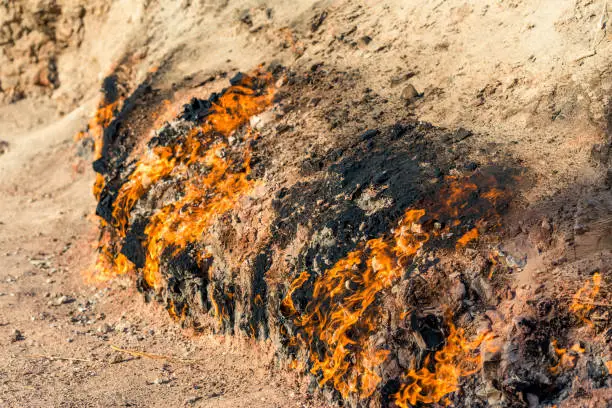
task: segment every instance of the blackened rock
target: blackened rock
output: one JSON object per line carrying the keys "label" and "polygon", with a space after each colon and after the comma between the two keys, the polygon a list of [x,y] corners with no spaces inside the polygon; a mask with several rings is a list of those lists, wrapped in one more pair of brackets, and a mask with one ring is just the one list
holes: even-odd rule
{"label": "blackened rock", "polygon": [[138,268],[144,267],[145,262],[146,258],[144,249],[141,242],[135,235],[131,234],[126,236],[124,243],[121,249],[121,253],[129,260]]}
{"label": "blackened rock", "polygon": [[474,162],[468,162],[464,167],[465,169],[469,171],[473,171],[477,169],[479,167],[478,163]]}
{"label": "blackened rock", "polygon": [[185,120],[193,122],[198,122],[200,121],[209,114],[209,111],[212,106],[211,100],[205,100],[196,98],[192,98],[190,102],[183,107],[183,111],[180,117]]}
{"label": "blackened rock", "polygon": [[420,334],[429,350],[436,350],[439,346],[443,344],[445,337],[442,331],[442,321],[438,316],[431,314],[420,317],[415,312],[411,316],[411,328]]}
{"label": "blackened rock", "polygon": [[365,131],[360,137],[361,141],[369,140],[373,138],[375,136],[379,134],[379,130],[377,129],[372,129]]}
{"label": "blackened rock", "polygon": [[93,170],[97,173],[102,174],[107,174],[108,172],[108,167],[107,162],[108,161],[103,158],[99,158],[92,163]]}
{"label": "blackened rock", "polygon": [[596,387],[603,387],[606,385],[607,379],[609,375],[607,368],[602,360],[598,359],[596,360],[591,360],[587,361],[587,372],[589,377],[593,382]]}
{"label": "blackened rock", "polygon": [[241,84],[243,80],[244,80],[246,76],[244,73],[240,72],[238,72],[235,76],[230,79],[230,83],[233,87],[234,86]]}
{"label": "blackened rock", "polygon": [[465,139],[473,135],[473,133],[472,132],[461,127],[460,126],[453,134],[451,140],[452,143],[456,143]]}
{"label": "blackened rock", "polygon": [[384,383],[385,384],[381,387],[380,394],[380,400],[381,406],[389,406],[392,400],[394,402],[394,395],[400,390],[401,384],[398,379],[391,379]]}
{"label": "blackened rock", "polygon": [[100,217],[109,223],[112,223],[113,219],[113,208],[114,196],[111,196],[108,192],[103,190],[100,200],[96,207],[96,215]]}
{"label": "blackened rock", "polygon": [[396,125],[393,125],[390,131],[390,137],[392,140],[396,140],[403,136],[408,130],[408,127],[402,124],[398,123],[394,124]]}
{"label": "blackened rock", "polygon": [[115,102],[119,96],[118,83],[118,79],[117,75],[112,74],[103,79],[102,87],[101,91],[102,91],[104,95],[105,103],[108,104]]}
{"label": "blackened rock", "polygon": [[313,18],[311,25],[311,30],[312,32],[316,32],[323,23],[325,20],[328,14],[328,12],[324,10]]}
{"label": "blackened rock", "polygon": [[381,184],[388,180],[390,176],[388,172],[387,171],[383,171],[375,176],[373,180],[376,184]]}

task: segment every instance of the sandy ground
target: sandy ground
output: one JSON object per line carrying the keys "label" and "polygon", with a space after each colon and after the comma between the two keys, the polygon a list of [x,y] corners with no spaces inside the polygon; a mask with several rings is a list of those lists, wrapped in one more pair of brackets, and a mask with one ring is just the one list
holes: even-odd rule
{"label": "sandy ground", "polygon": [[[9,143],[0,159],[0,406],[262,406],[323,406],[323,402],[307,392],[305,380],[275,366],[268,345],[210,336],[193,337],[176,326],[162,309],[144,303],[127,279],[102,288],[85,284],[80,273],[91,265],[96,234],[91,191],[93,172],[77,159],[72,136],[85,125],[95,106],[100,80],[123,55],[136,54],[132,79],[136,85],[150,69],[165,64],[157,87],[170,89],[186,77],[253,69],[259,63],[277,60],[290,67],[305,69],[316,64],[342,69],[356,69],[372,90],[390,102],[366,120],[375,122],[394,109],[447,128],[465,127],[478,132],[481,140],[510,151],[531,170],[533,184],[524,194],[526,200],[545,200],[597,180],[604,170],[591,162],[591,146],[606,137],[605,108],[612,83],[611,66],[611,35],[606,26],[608,15],[603,1],[521,1],[485,2],[388,0],[379,2],[324,1],[172,2],[126,0],[114,2],[99,1],[88,4],[82,43],[58,51],[59,88],[0,107],[0,139]],[[401,96],[410,83],[424,96],[408,107]],[[110,345],[167,356],[160,360],[113,350]],[[586,245],[585,253],[602,249]]]}

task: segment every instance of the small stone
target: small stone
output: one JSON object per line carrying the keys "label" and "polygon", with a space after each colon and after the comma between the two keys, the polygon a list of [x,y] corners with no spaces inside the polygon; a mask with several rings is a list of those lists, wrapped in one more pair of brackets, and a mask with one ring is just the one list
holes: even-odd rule
{"label": "small stone", "polygon": [[390,83],[391,87],[394,87],[401,84],[402,83],[416,75],[414,71],[411,71],[395,76],[391,78]]}
{"label": "small stone", "polygon": [[124,360],[123,356],[119,353],[115,353],[111,356],[110,361],[110,363],[113,364],[117,364],[123,362]]}
{"label": "small stone", "polygon": [[162,378],[157,378],[153,380],[152,384],[155,385],[161,385],[166,384],[170,382],[170,380]]}
{"label": "small stone", "polygon": [[12,333],[10,337],[11,344],[12,343],[19,341],[25,340],[25,338],[21,332],[19,330],[15,329]]}
{"label": "small stone", "polygon": [[422,96],[416,89],[412,84],[408,84],[402,91],[401,93],[401,97],[407,104],[411,104],[412,103],[417,99]]}
{"label": "small stone", "polygon": [[345,288],[350,291],[354,291],[358,289],[358,284],[349,279],[345,281]]}
{"label": "small stone", "polygon": [[239,18],[240,21],[250,27],[253,25],[252,17],[251,16],[249,10],[245,10],[240,13]]}
{"label": "small stone", "polygon": [[194,396],[186,399],[186,403],[191,404],[193,404],[202,399],[202,397],[198,396]]}
{"label": "small stone", "polygon": [[1,155],[7,152],[9,147],[9,143],[3,140],[0,140],[0,155]]}
{"label": "small stone", "polygon": [[113,329],[108,323],[105,323],[98,327],[97,331],[100,333],[105,334],[109,333],[114,330]]}
{"label": "small stone", "polygon": [[75,301],[75,299],[71,297],[64,295],[63,295],[49,302],[49,305],[54,306],[59,306],[65,304],[71,303]]}
{"label": "small stone", "polygon": [[131,324],[128,322],[120,322],[115,325],[115,331],[120,332],[127,333],[131,328]]}
{"label": "small stone", "polygon": [[360,38],[358,42],[359,42],[360,45],[365,46],[369,45],[371,43],[372,39],[370,36],[366,35]]}

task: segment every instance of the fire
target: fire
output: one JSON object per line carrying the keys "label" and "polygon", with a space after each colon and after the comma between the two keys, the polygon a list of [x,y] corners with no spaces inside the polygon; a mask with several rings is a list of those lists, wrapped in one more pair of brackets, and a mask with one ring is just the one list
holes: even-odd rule
{"label": "fire", "polygon": [[[160,260],[167,250],[174,255],[191,243],[198,241],[217,216],[233,208],[239,199],[248,193],[254,185],[254,181],[249,179],[250,163],[249,141],[257,137],[254,132],[246,132],[242,155],[230,154],[227,138],[239,128],[247,123],[252,116],[261,112],[272,103],[274,93],[271,73],[257,72],[252,76],[245,76],[212,101],[205,118],[184,137],[170,146],[158,146],[145,152],[127,181],[119,190],[112,210],[114,233],[121,239],[127,235],[130,213],[140,198],[164,177],[171,177],[179,183],[180,198],[165,205],[151,217],[145,229],[145,264],[141,271],[147,284],[157,290],[161,287]],[[125,269],[118,264],[119,258],[113,260],[107,245],[101,244],[100,258],[96,267],[97,279],[107,279],[122,273]],[[205,169],[203,174],[192,175],[194,168]],[[259,90],[261,82],[266,86]],[[164,102],[167,108],[170,102]]]}
{"label": "fire", "polygon": [[600,290],[601,284],[601,275],[597,272],[592,275],[592,284],[588,280],[584,285],[584,286],[577,291],[572,298],[572,302],[569,309],[572,312],[582,321],[590,325],[594,324],[588,319],[589,313],[593,310],[595,306],[593,303]]}
{"label": "fire", "polygon": [[478,228],[474,227],[463,235],[457,242],[456,247],[457,245],[457,248],[465,247],[469,242],[475,240],[479,237],[479,233]]}
{"label": "fire", "polygon": [[282,307],[285,314],[289,316],[295,314],[296,312],[295,306],[292,297],[293,293],[299,288],[309,279],[310,275],[304,270],[291,284],[287,293],[281,304]]}
{"label": "fire", "polygon": [[[89,136],[94,141],[94,150],[93,159],[94,161],[102,157],[104,130],[110,125],[114,118],[116,113],[121,108],[123,101],[123,97],[109,103],[104,96],[99,103],[95,113],[88,124],[87,131],[81,131],[74,135],[74,140],[77,142]],[[93,193],[97,200],[100,198],[100,194],[104,186],[104,177],[97,173],[93,188]]]}
{"label": "fire", "polygon": [[300,361],[296,359],[292,359],[289,364],[289,368],[290,368],[299,372],[303,371],[305,367],[304,366],[303,362]]}
{"label": "fire", "polygon": [[[378,307],[370,307],[382,290],[390,287],[401,275],[409,261],[429,238],[427,234],[419,232],[419,227],[415,225],[424,214],[424,210],[409,209],[405,214],[392,237],[373,239],[367,242],[364,248],[350,252],[347,257],[339,261],[321,277],[315,281],[312,299],[306,307],[304,312],[295,318],[295,324],[303,330],[310,348],[311,372],[320,375],[319,385],[323,386],[329,382],[345,397],[352,393],[356,393],[364,399],[373,393],[381,379],[375,372],[375,368],[385,360],[389,352],[383,349],[378,349],[368,341],[362,343],[356,334],[366,337],[374,331],[378,318]],[[288,293],[283,302],[290,315],[296,312],[290,295],[309,278],[303,272],[292,284]],[[320,355],[312,344],[321,341],[325,346],[325,352]],[[354,363],[349,361],[350,356],[354,356]]]}
{"label": "fire", "polygon": [[[91,120],[88,127],[88,133],[94,141],[94,160],[101,159],[104,142],[104,131],[111,123],[114,118],[115,114],[123,102],[121,98],[113,102],[107,103],[103,100],[100,104],[95,114]],[[97,200],[100,198],[100,194],[104,186],[104,179],[101,174],[97,174],[93,189],[93,193]]]}
{"label": "fire", "polygon": [[[213,284],[210,298],[211,304],[213,308],[212,309],[213,316],[216,318],[220,326],[223,326],[224,322],[230,319],[230,312],[224,302],[219,303],[218,300],[221,299],[231,299],[234,297],[234,293],[232,289],[224,290]],[[254,330],[252,326],[251,325],[251,330]]]}
{"label": "fire", "polygon": [[167,310],[172,319],[176,321],[181,321],[185,320],[186,316],[187,309],[187,305],[183,305],[183,306],[180,313],[177,313],[176,307],[174,302],[171,299],[168,304]]}
{"label": "fire", "polygon": [[[148,191],[150,187],[162,178],[168,176],[176,176],[184,174],[190,166],[207,160],[200,153],[214,140],[214,133],[219,133],[226,137],[248,121],[250,117],[261,112],[271,104],[274,94],[271,84],[261,96],[251,87],[255,79],[246,75],[241,83],[228,88],[218,100],[212,104],[209,113],[201,125],[191,130],[182,144],[177,144],[171,147],[159,147],[155,149],[139,161],[134,172],[120,190],[114,206],[113,216],[120,234],[125,234],[129,214],[136,202]],[[257,79],[270,83],[272,79],[270,73],[260,74]]]}
{"label": "fire", "polygon": [[97,284],[105,282],[114,277],[124,275],[133,270],[133,264],[126,258],[124,254],[118,253],[115,257],[111,248],[111,241],[110,234],[106,231],[102,231],[99,243],[97,247],[98,255],[97,260],[93,266],[88,270],[84,274],[85,279],[88,283]]}
{"label": "fire", "polygon": [[147,250],[145,266],[142,271],[146,282],[152,287],[157,288],[161,283],[161,278],[159,272],[159,263],[164,252],[167,248],[171,248],[176,253],[185,248],[188,243],[198,240],[211,223],[214,217],[225,212],[233,207],[239,198],[248,192],[254,183],[246,178],[250,171],[248,153],[244,159],[244,166],[239,173],[234,173],[229,169],[233,163],[228,159],[220,158],[220,152],[227,146],[223,143],[219,143],[206,152],[202,163],[211,169],[207,175],[190,179],[184,187],[184,194],[181,199],[162,208],[151,219],[145,230],[147,238],[145,246]]}
{"label": "fire", "polygon": [[567,348],[561,348],[557,347],[557,340],[552,340],[552,346],[559,359],[558,363],[554,366],[550,368],[550,372],[555,375],[559,374],[565,370],[570,369],[574,367],[576,363],[576,359],[578,355],[584,353],[585,349],[581,347],[579,343],[575,343],[569,350],[569,353]]}
{"label": "fire", "polygon": [[[477,352],[481,345],[493,337],[492,333],[483,333],[471,342],[467,340],[463,329],[458,329],[450,322],[449,327],[450,331],[444,347],[433,355],[433,362],[430,355],[427,356],[423,367],[418,370],[411,369],[405,376],[406,383],[395,396],[395,402],[398,407],[406,408],[422,403],[426,404],[439,402],[447,395],[458,390],[461,378],[472,375],[481,368],[481,354]],[[432,366],[434,371],[429,371]]]}
{"label": "fire", "polygon": [[[318,376],[320,387],[330,383],[345,398],[351,394],[366,398],[373,394],[381,380],[375,369],[386,360],[389,351],[373,344],[370,339],[380,326],[380,307],[375,303],[380,293],[390,288],[400,279],[419,251],[431,239],[444,237],[440,231],[426,229],[422,222],[427,211],[429,216],[445,224],[443,232],[462,228],[461,220],[473,215],[477,224],[485,217],[496,216],[495,204],[508,196],[504,191],[491,189],[489,180],[476,175],[465,177],[448,177],[446,187],[442,188],[440,194],[443,199],[425,204],[429,210],[409,208],[391,234],[370,240],[347,255],[314,281],[311,299],[302,311],[297,311],[291,296],[311,277],[304,271],[292,282],[280,308],[286,317],[293,317],[300,344],[308,350],[312,373]],[[438,402],[446,395],[458,389],[459,379],[474,372],[481,358],[472,354],[488,336],[483,334],[470,343],[466,340],[462,329],[456,329],[453,325],[446,346],[434,356],[435,366],[430,366],[429,359],[419,371],[411,370],[406,376],[407,383],[397,395],[397,404],[404,407],[409,402]],[[478,229],[474,226],[456,242],[458,248],[479,236]]]}
{"label": "fire", "polygon": [[[186,134],[178,134],[172,143],[145,149],[127,180],[119,189],[113,204],[110,225],[103,220],[98,261],[94,268],[93,279],[102,281],[133,271],[140,273],[148,286],[159,293],[163,286],[162,261],[199,242],[220,215],[234,208],[255,186],[256,181],[251,178],[251,143],[258,135],[253,131],[239,132],[239,148],[228,138],[249,123],[249,119],[273,104],[274,90],[270,73],[257,72],[245,77],[212,99],[204,118]],[[362,243],[322,274],[315,277],[305,270],[291,283],[281,305],[282,315],[292,319],[295,329],[289,340],[290,347],[300,347],[307,350],[309,371],[317,377],[320,386],[332,386],[344,397],[369,398],[382,382],[377,368],[389,358],[390,351],[374,339],[381,328],[380,297],[401,279],[428,242],[448,238],[457,250],[486,232],[486,220],[498,216],[496,206],[507,199],[507,192],[491,186],[491,180],[479,172],[464,177],[448,176],[437,198],[407,209],[392,231]],[[462,328],[457,328],[448,320],[449,333],[445,345],[403,376],[403,382],[395,398],[398,406],[440,402],[449,394],[459,389],[461,379],[476,372],[481,364],[479,350],[493,335],[484,333],[470,341]],[[166,179],[172,181],[176,195],[163,198],[162,206],[148,218],[141,243],[144,249],[144,266],[138,269],[121,253],[122,241],[129,233],[132,213],[136,205],[157,184]],[[213,314],[222,325],[234,315],[233,305],[223,301],[234,296],[233,288],[226,291],[213,282],[208,289]],[[90,131],[100,133],[95,155],[102,155],[104,126],[108,126],[121,100],[116,106],[104,105],[94,118],[98,131],[90,124]],[[175,320],[183,320],[188,312],[185,305],[178,307],[169,299],[166,309]],[[307,302],[294,302],[293,296],[300,287],[313,291]],[[99,174],[95,189],[98,199],[104,186],[104,179]],[[211,256],[203,250],[196,250],[195,259],[202,260]],[[258,294],[252,301],[262,307],[264,300]],[[296,367],[307,366],[294,360]]]}

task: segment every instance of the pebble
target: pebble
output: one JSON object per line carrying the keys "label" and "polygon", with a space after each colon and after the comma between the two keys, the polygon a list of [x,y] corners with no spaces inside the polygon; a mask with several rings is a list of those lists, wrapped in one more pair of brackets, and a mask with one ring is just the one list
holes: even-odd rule
{"label": "pebble", "polygon": [[118,353],[114,353],[111,357],[110,359],[110,363],[112,364],[116,364],[120,363],[124,361],[124,359],[122,355]]}
{"label": "pebble", "polygon": [[64,295],[48,302],[49,307],[50,306],[58,306],[69,303],[73,302],[76,300],[74,298]]}
{"label": "pebble", "polygon": [[401,97],[407,104],[414,102],[417,98],[421,97],[421,95],[412,84],[409,84],[402,90]]}
{"label": "pebble", "polygon": [[106,334],[112,332],[113,330],[112,326],[111,326],[107,323],[105,323],[103,324],[97,328],[97,330],[99,333]]}
{"label": "pebble", "polygon": [[19,330],[15,329],[12,333],[10,337],[11,344],[12,343],[24,340],[25,338],[21,332]]}
{"label": "pebble", "polygon": [[202,399],[202,397],[198,396],[194,396],[186,399],[186,403],[191,404],[193,404],[198,401]]}

